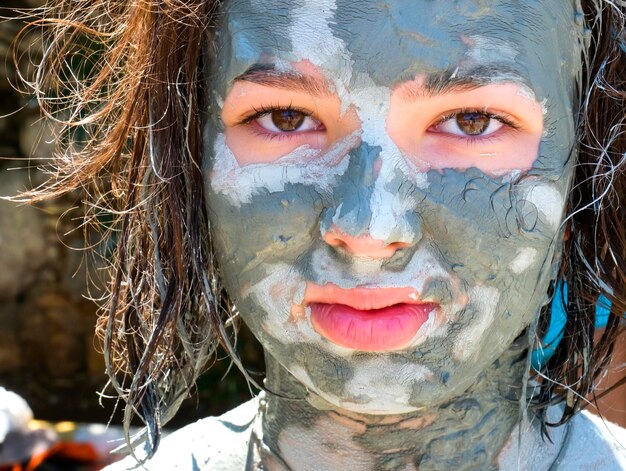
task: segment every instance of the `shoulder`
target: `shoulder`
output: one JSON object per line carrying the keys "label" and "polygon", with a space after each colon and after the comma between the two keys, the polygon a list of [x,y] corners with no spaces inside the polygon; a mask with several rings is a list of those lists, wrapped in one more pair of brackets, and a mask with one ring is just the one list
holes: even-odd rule
{"label": "shoulder", "polygon": [[563,469],[592,470],[600,469],[604,471],[621,470],[626,469],[626,429],[586,412],[578,413],[572,420],[566,439],[557,462],[559,470]]}
{"label": "shoulder", "polygon": [[235,471],[244,469],[248,452],[248,446],[252,428],[258,409],[258,399],[253,399],[219,417],[210,417],[191,424],[169,435],[163,439],[155,455],[141,467],[132,456],[128,456],[124,459],[105,468],[104,471],[146,470],[151,471],[190,470]]}
{"label": "shoulder", "polygon": [[[592,471],[596,470],[609,471],[626,470],[626,430],[585,411],[576,415],[564,425],[546,428],[547,438],[542,431],[541,420],[538,416],[524,416],[518,425],[512,432],[510,439],[504,447],[498,459],[499,469],[506,470],[559,471]],[[562,414],[562,405],[556,405],[547,409],[547,423],[557,423]]]}

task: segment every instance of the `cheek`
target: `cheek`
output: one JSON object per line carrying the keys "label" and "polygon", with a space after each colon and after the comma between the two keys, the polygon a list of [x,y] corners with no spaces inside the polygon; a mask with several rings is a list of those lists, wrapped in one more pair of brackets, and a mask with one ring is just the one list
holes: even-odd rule
{"label": "cheek", "polygon": [[[545,301],[557,242],[558,230],[563,211],[563,199],[560,188],[549,181],[536,177],[528,177],[513,185],[486,177],[473,170],[463,173],[451,171],[429,173],[430,189],[422,204],[425,229],[433,238],[433,242],[467,290],[469,299],[464,317],[472,317],[471,322],[460,320],[468,326],[459,335],[454,347],[454,360],[461,363],[480,358],[497,358],[502,345],[506,345],[529,324]],[[487,342],[476,341],[482,339],[491,339]]]}
{"label": "cheek", "polygon": [[292,265],[282,264],[269,264],[264,267],[264,275],[259,275],[260,281],[241,288],[235,298],[235,302],[239,309],[244,320],[270,352],[276,354],[279,349],[289,345],[295,345],[307,341],[321,341],[320,337],[312,328],[303,309],[298,305],[302,303],[306,286],[306,281]]}
{"label": "cheek", "polygon": [[[498,305],[500,301],[501,295],[500,291],[493,287],[476,286],[469,290],[469,300],[467,313],[471,311],[474,313],[474,319],[470,326],[459,333],[457,337],[453,352],[454,359],[458,362],[464,362],[478,357],[477,352],[485,349],[485,342],[481,342],[476,340],[486,337],[491,331],[497,335],[497,331],[493,327],[497,322]],[[506,338],[499,338],[489,335],[490,341],[497,345],[507,345]]]}
{"label": "cheek", "polygon": [[[456,273],[469,288],[468,312],[473,318],[471,324],[460,333],[454,347],[454,359],[460,363],[481,358],[492,359],[501,353],[501,345],[508,345],[532,320],[545,301],[559,235],[559,229],[564,207],[563,189],[553,182],[537,177],[528,177],[513,185],[478,177],[470,172],[462,178],[460,174],[449,172],[438,181],[446,188],[445,197],[437,202],[444,213],[434,214],[426,223],[436,227],[439,247]],[[431,189],[437,189],[437,183],[431,182]],[[489,341],[476,341],[481,338]]]}
{"label": "cheek", "polygon": [[514,138],[504,138],[496,137],[484,140],[489,141],[489,145],[482,149],[471,149],[481,146],[452,138],[445,140],[433,134],[426,137],[413,152],[420,160],[424,160],[430,168],[441,169],[448,168],[465,169],[475,167],[487,174],[495,177],[506,175],[515,170],[526,171],[531,168],[537,157],[537,152],[539,145],[539,136],[530,135],[514,136]]}
{"label": "cheek", "polygon": [[[397,88],[392,97],[391,108],[387,124],[387,130],[404,155],[419,168],[444,170],[449,169],[465,170],[475,168],[492,177],[502,177],[514,171],[528,171],[536,161],[543,130],[543,111],[540,103],[535,100],[533,92],[525,87],[511,84],[493,84],[463,92],[454,92],[432,97],[420,97],[413,101],[402,99],[403,88],[409,87],[410,83]],[[466,129],[458,118],[463,116],[464,111],[480,114],[489,123],[481,132],[473,135],[465,133]]]}
{"label": "cheek", "polygon": [[[265,276],[266,263],[291,263],[304,251],[314,235],[319,233],[317,222],[322,209],[322,197],[334,180],[334,175],[342,171],[341,166],[324,165],[324,158],[332,160],[337,158],[336,152],[327,154],[314,165],[306,167],[289,161],[276,164],[261,164],[240,166],[221,134],[215,140],[212,167],[206,174],[209,213],[212,224],[211,230],[226,280],[231,278],[235,287],[255,284]],[[240,289],[231,290],[231,295],[236,296]],[[318,185],[309,185],[314,180]]]}
{"label": "cheek", "polygon": [[472,169],[465,172],[447,170],[441,173],[429,172],[429,190],[421,204],[425,227],[453,269],[466,281],[493,284],[497,279],[506,284],[521,282],[518,275],[540,267],[553,248],[558,229],[562,220],[564,206],[563,189],[548,180],[537,177],[527,177],[514,184],[498,179],[490,179],[477,170]]}
{"label": "cheek", "polygon": [[522,213],[528,214],[529,211],[536,215],[545,228],[546,232],[552,232],[556,233],[563,219],[565,204],[564,191],[557,184],[546,181],[536,177],[528,177],[520,182],[517,186],[516,190],[517,204],[523,208]]}
{"label": "cheek", "polygon": [[228,145],[224,134],[217,134],[213,147],[213,166],[208,176],[209,186],[212,192],[225,197],[236,207],[251,203],[254,196],[270,196],[280,199],[284,196],[280,194],[289,191],[291,187],[298,185],[313,186],[321,193],[328,192],[337,178],[345,172],[348,162],[344,157],[349,149],[353,146],[358,138],[352,135],[338,142],[322,154],[305,146],[296,149],[276,162],[241,165]]}
{"label": "cheek", "polygon": [[315,234],[319,234],[318,222],[321,205],[320,199],[300,188],[278,194],[254,197],[251,203],[238,207],[234,206],[226,199],[213,194],[209,205],[212,238],[224,283],[229,295],[237,302],[253,294],[258,297],[263,293],[263,305],[278,304],[287,302],[282,298],[297,299],[298,281],[303,270],[303,264],[312,244],[315,240]]}
{"label": "cheek", "polygon": [[511,272],[516,275],[521,275],[533,266],[539,261],[539,253],[537,249],[532,247],[523,247],[518,249],[516,253],[514,258],[509,265]]}

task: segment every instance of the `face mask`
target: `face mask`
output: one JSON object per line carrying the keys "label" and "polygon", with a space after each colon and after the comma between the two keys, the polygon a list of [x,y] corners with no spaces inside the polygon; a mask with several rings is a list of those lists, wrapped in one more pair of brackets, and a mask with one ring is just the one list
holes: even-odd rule
{"label": "face mask", "polygon": [[559,2],[449,2],[401,1],[381,2],[261,2],[238,0],[229,2],[218,37],[219,58],[210,73],[217,104],[206,124],[205,175],[212,234],[226,288],[244,319],[270,355],[308,389],[335,406],[370,414],[406,413],[460,394],[527,328],[544,304],[562,237],[561,224],[574,161],[574,83],[580,71],[581,30],[574,23],[574,9]]}

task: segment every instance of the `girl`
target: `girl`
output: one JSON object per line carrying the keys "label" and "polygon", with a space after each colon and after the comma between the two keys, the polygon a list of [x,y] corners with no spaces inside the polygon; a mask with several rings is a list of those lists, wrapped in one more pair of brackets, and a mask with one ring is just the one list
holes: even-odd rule
{"label": "girl", "polygon": [[[73,138],[62,146],[49,185],[31,196],[41,199],[85,185],[97,214],[106,205],[118,217],[109,301],[99,327],[112,384],[125,402],[125,425],[136,414],[146,425],[146,433],[130,443],[133,455],[112,469],[127,469],[142,461],[148,469],[512,469],[578,469],[626,466],[626,458],[618,442],[624,432],[579,412],[609,360],[626,303],[624,205],[624,5],[601,0],[556,1],[299,0],[182,0],[128,2],[73,0],[49,10],[52,35],[34,87],[47,114],[64,120]],[[234,351],[239,315],[265,347],[267,372],[262,395],[219,418],[208,418],[175,433],[159,446],[160,428],[174,413],[219,344],[246,375]],[[603,336],[594,340],[596,304],[610,312]],[[67,62],[87,50],[81,73],[69,73]],[[549,329],[558,302],[565,303],[566,321]]]}

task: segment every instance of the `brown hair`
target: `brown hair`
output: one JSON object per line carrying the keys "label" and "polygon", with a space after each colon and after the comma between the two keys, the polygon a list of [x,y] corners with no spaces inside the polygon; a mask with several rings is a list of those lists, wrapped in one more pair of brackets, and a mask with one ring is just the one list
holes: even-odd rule
{"label": "brown hair", "polygon": [[[594,1],[582,1],[587,27],[590,32],[590,44],[585,56],[582,81],[579,85],[580,100],[578,122],[578,157],[573,184],[568,203],[567,230],[558,282],[567,284],[566,308],[567,318],[563,333],[563,339],[543,370],[538,375],[543,386],[537,402],[542,408],[556,399],[565,401],[564,413],[558,424],[565,422],[575,413],[588,405],[586,396],[594,392],[594,382],[602,374],[610,360],[614,344],[620,330],[620,321],[626,311],[626,40],[625,22],[626,8],[622,2]],[[596,306],[602,294],[610,301],[610,313],[606,327],[598,341],[594,342]],[[550,312],[546,309],[540,321],[545,328]]]}
{"label": "brown hair", "polygon": [[[127,428],[135,412],[147,424],[149,451],[157,449],[160,426],[170,419],[219,344],[223,345],[237,363],[231,334],[226,331],[232,312],[222,293],[211,250],[209,220],[204,206],[201,168],[202,148],[201,116],[212,106],[207,96],[205,70],[213,55],[211,36],[221,3],[216,0],[70,0],[63,0],[44,12],[47,19],[34,22],[47,28],[49,46],[32,84],[45,114],[63,122],[68,130],[86,132],[87,136],[63,147],[54,161],[50,183],[26,196],[35,199],[53,196],[74,188],[86,187],[92,215],[104,210],[117,215],[115,256],[112,261],[113,277],[107,304],[98,327],[112,384],[126,404],[124,422]],[[602,0],[585,0],[585,16],[591,35],[580,92],[578,164],[569,203],[568,234],[558,279],[568,282],[568,314],[564,337],[555,354],[538,375],[543,390],[535,402],[540,409],[558,400],[566,400],[563,422],[580,409],[582,399],[593,390],[594,382],[609,360],[626,303],[625,252],[626,143],[624,136],[625,82],[624,7]],[[600,340],[594,344],[594,306],[601,292],[612,301],[610,320]],[[82,78],[69,70],[71,57],[86,56]],[[541,315],[539,332],[551,314],[548,306]],[[120,373],[129,383],[116,379]]]}
{"label": "brown hair", "polygon": [[32,85],[45,115],[64,123],[65,133],[77,138],[63,147],[52,163],[50,184],[26,196],[37,198],[52,197],[74,188],[85,187],[90,205],[88,217],[115,215],[117,221],[111,234],[115,241],[115,252],[111,260],[112,276],[108,299],[96,329],[103,346],[107,372],[116,391],[126,403],[123,420],[127,430],[134,413],[147,425],[150,448],[157,449],[161,425],[171,418],[220,342],[232,353],[231,342],[223,327],[230,316],[221,301],[221,290],[212,257],[200,169],[202,150],[201,113],[209,107],[204,91],[204,68],[217,2],[204,0],[126,1],[63,0],[42,13],[46,18],[32,23],[47,30],[48,48]]}

